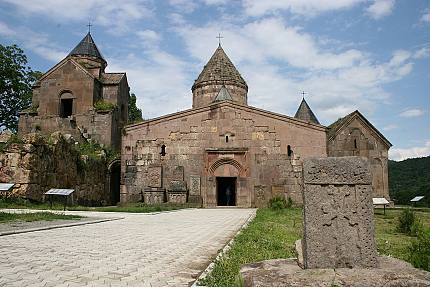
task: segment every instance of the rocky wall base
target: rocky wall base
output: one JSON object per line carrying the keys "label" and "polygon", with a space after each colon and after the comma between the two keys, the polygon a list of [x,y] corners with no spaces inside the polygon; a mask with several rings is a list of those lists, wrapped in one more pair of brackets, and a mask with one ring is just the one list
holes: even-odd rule
{"label": "rocky wall base", "polygon": [[100,158],[91,158],[80,154],[72,137],[69,134],[64,136],[59,133],[55,133],[48,137],[44,137],[36,133],[32,133],[8,142],[3,141],[0,153],[0,182],[16,183],[8,197],[18,197],[30,199],[36,201],[43,201],[45,192],[52,188],[70,188],[75,189],[73,196],[74,202],[83,205],[104,205],[108,203],[110,199],[107,183],[107,165],[106,160],[101,154]]}

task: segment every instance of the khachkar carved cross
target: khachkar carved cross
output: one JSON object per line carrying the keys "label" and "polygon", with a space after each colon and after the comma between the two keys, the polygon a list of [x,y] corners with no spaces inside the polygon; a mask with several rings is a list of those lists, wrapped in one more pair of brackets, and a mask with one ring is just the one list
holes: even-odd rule
{"label": "khachkar carved cross", "polygon": [[215,38],[218,38],[219,42],[219,46],[221,46],[221,39],[225,37],[222,37],[220,33],[219,33],[217,37]]}
{"label": "khachkar carved cross", "polygon": [[331,203],[322,204],[322,210],[323,214],[322,219],[322,223],[323,227],[332,229],[329,233],[335,242],[335,254],[332,254],[334,259],[333,263],[335,267],[350,267],[354,266],[354,261],[360,257],[361,253],[361,249],[358,244],[358,225],[356,207],[354,194],[351,194],[351,190],[356,188],[352,186],[345,185],[341,186],[328,186],[329,190],[327,194],[331,199]]}
{"label": "khachkar carved cross", "polygon": [[322,220],[323,226],[331,226],[336,219],[337,227],[341,221],[348,221],[349,225],[352,226],[358,225],[358,222],[356,220],[356,213],[355,206],[351,206],[350,201],[354,200],[351,196],[350,189],[354,187],[343,186],[337,187],[331,185],[328,194],[330,197],[331,195],[332,203],[323,204],[321,208],[323,213]]}

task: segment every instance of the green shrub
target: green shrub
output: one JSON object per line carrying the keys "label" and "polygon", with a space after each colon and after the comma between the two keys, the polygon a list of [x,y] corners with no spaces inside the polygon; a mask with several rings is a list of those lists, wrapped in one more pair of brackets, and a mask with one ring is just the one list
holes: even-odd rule
{"label": "green shrub", "polygon": [[98,111],[110,111],[115,109],[116,107],[116,105],[112,103],[102,100],[98,100],[94,105],[95,109]]}
{"label": "green shrub", "polygon": [[412,209],[408,208],[403,210],[398,219],[398,224],[397,228],[399,232],[404,233],[410,235],[412,234],[413,226],[416,220],[416,218],[415,214]]}
{"label": "green shrub", "polygon": [[293,207],[293,201],[290,196],[289,198],[288,196],[287,200],[286,207],[289,208]]}
{"label": "green shrub", "polygon": [[284,197],[282,196],[276,196],[271,199],[270,198],[269,204],[270,208],[274,210],[279,210],[287,208],[287,203]]}
{"label": "green shrub", "polygon": [[409,253],[409,261],[414,267],[426,270],[426,271],[430,271],[430,229],[424,229],[424,228],[419,231],[417,238],[413,240],[411,244],[408,249]]}

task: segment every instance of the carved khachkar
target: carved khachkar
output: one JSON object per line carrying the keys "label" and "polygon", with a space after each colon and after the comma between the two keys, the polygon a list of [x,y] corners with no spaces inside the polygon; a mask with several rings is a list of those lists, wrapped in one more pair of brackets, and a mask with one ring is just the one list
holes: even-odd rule
{"label": "carved khachkar", "polygon": [[304,190],[303,194],[304,204],[304,230],[303,251],[305,268],[375,267],[377,263],[377,256],[374,235],[372,196],[372,179],[369,168],[366,158],[352,157],[332,158],[308,159],[304,161]]}
{"label": "carved khachkar", "polygon": [[148,186],[151,187],[158,187],[158,188],[162,187],[162,166],[155,166],[151,167],[148,167]]}
{"label": "carved khachkar", "polygon": [[200,195],[200,190],[201,186],[200,177],[198,176],[190,176],[190,195]]}

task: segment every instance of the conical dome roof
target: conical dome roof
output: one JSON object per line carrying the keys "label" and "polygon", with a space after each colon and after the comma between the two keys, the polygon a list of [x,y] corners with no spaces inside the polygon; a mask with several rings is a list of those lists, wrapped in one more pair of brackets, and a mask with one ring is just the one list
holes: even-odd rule
{"label": "conical dome roof", "polygon": [[77,55],[90,56],[98,58],[106,62],[96,45],[89,31],[87,34],[80,42],[70,53],[69,55]]}
{"label": "conical dome roof", "polygon": [[307,103],[304,98],[303,98],[301,103],[294,117],[305,121],[317,124],[320,124],[314,113],[312,111]]}
{"label": "conical dome roof", "polygon": [[199,86],[202,86],[208,84],[231,84],[241,86],[247,90],[248,86],[236,68],[226,54],[220,44],[196,80],[192,88],[192,91]]}

